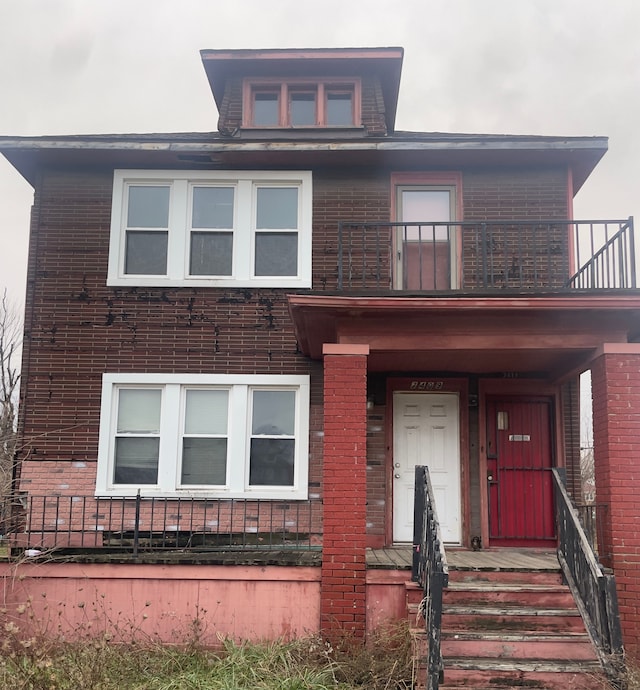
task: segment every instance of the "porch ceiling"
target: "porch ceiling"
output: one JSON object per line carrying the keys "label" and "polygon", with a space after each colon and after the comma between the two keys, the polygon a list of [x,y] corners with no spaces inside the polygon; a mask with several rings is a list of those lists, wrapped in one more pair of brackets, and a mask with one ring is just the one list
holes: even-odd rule
{"label": "porch ceiling", "polygon": [[595,351],[605,343],[627,343],[640,328],[640,296],[616,296],[474,297],[343,297],[307,294],[289,296],[289,305],[299,345],[303,353],[315,359],[321,359],[323,343],[368,344],[370,349],[368,366],[370,371],[445,371],[483,374],[502,373],[541,374],[555,380],[586,366]]}

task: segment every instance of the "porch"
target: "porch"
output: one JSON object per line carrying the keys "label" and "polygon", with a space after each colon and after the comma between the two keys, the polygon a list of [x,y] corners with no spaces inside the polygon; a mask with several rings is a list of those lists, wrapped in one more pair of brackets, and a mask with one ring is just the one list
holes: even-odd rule
{"label": "porch", "polygon": [[[475,550],[458,547],[446,549],[449,570],[490,571],[528,570],[534,572],[539,571],[557,572],[560,568],[556,551],[548,549],[505,547]],[[413,548],[409,545],[402,545],[376,549],[367,548],[366,561],[368,569],[395,570],[411,570],[413,558]]]}

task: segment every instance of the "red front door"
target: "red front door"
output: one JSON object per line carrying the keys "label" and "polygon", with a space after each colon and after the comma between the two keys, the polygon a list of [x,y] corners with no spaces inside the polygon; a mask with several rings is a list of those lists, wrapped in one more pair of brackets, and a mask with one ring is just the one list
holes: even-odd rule
{"label": "red front door", "polygon": [[487,456],[490,540],[493,545],[516,546],[547,546],[555,544],[555,527],[552,476],[551,470],[553,466],[552,413],[552,401],[548,398],[501,397],[495,396],[487,399]]}

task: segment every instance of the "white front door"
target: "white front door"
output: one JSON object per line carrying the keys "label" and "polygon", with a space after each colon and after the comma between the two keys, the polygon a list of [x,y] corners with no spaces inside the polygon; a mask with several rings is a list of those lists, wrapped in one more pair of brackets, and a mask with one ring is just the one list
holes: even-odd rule
{"label": "white front door", "polygon": [[395,542],[411,542],[413,538],[413,518],[415,465],[426,465],[429,469],[443,541],[459,545],[461,538],[459,403],[458,395],[454,393],[394,393],[393,512],[393,537]]}

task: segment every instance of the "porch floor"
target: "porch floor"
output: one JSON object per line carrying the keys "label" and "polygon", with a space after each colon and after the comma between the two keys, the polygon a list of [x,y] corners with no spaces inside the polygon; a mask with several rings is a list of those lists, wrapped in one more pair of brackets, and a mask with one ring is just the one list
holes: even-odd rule
{"label": "porch floor", "polygon": [[[446,549],[446,557],[450,570],[521,570],[556,571],[560,568],[555,550],[547,549],[523,548],[505,548],[484,549],[477,551],[468,550],[457,547]],[[410,570],[412,565],[412,545],[402,545],[376,549],[367,549],[366,560],[367,568],[374,569]]]}

